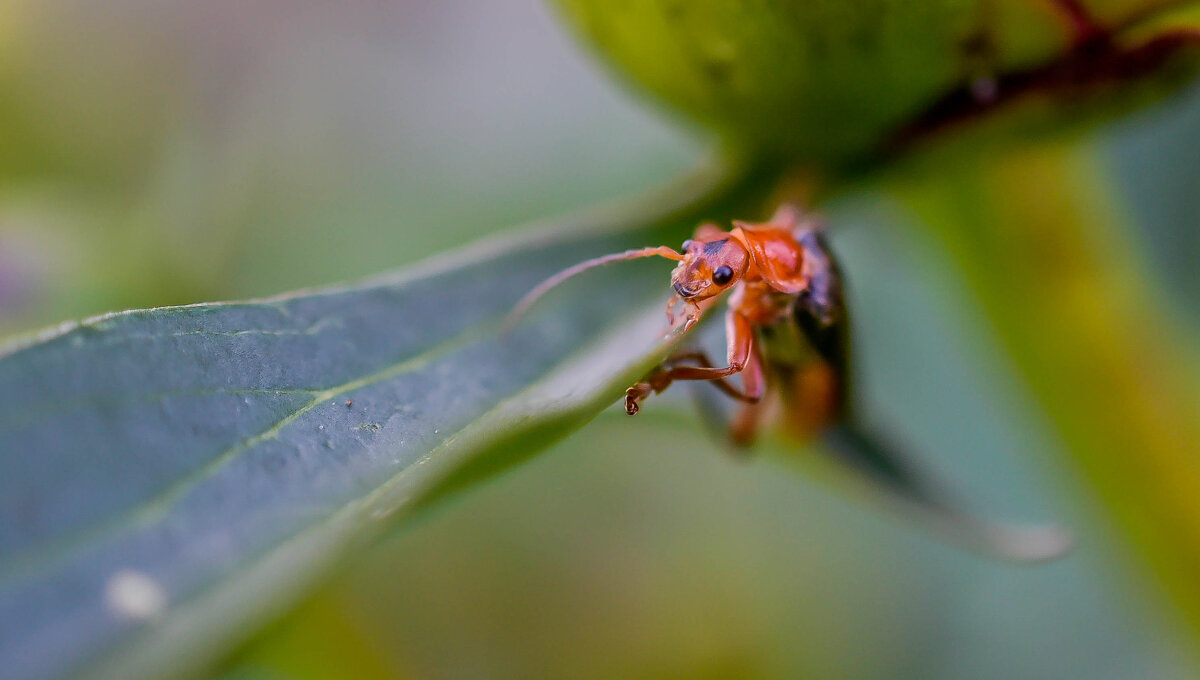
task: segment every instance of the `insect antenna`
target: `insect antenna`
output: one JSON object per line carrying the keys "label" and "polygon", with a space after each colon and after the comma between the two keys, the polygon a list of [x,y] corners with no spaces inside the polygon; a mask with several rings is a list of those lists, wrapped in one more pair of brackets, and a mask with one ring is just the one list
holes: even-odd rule
{"label": "insect antenna", "polygon": [[540,283],[526,294],[515,306],[506,319],[503,330],[507,331],[544,295],[567,280],[585,271],[614,262],[658,256],[677,261],[683,261],[685,256],[666,246],[657,246],[630,250],[598,257],[579,263],[561,271]]}

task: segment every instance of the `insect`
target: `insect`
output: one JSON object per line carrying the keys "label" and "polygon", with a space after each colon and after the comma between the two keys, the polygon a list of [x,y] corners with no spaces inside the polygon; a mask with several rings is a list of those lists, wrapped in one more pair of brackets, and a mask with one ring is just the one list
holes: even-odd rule
{"label": "insect", "polygon": [[766,223],[735,222],[728,232],[713,224],[702,224],[678,251],[662,245],[593,258],[560,272],[530,291],[516,306],[509,321],[519,316],[547,291],[581,272],[614,262],[657,256],[678,262],[670,277],[673,294],[667,306],[668,319],[688,330],[728,292],[725,316],[726,366],[717,366],[703,351],[688,348],[673,355],[625,391],[625,412],[635,416],[649,396],[665,391],[676,381],[707,381],[740,404],[726,426],[730,442],[741,447],[750,446],[762,426],[773,418],[789,433],[805,441],[820,438],[822,451],[875,483],[898,507],[917,511],[932,526],[950,538],[991,555],[1018,560],[1045,560],[1063,555],[1072,544],[1069,534],[1057,526],[1010,526],[981,520],[960,509],[952,496],[926,476],[900,450],[863,429],[849,407],[849,326],[841,270],[818,221],[790,205],[783,205]]}
{"label": "insect", "polygon": [[[519,314],[549,289],[586,270],[617,261],[657,256],[679,262],[670,277],[674,292],[666,311],[673,324],[682,309],[684,330],[690,328],[724,293],[731,293],[725,317],[727,350],[725,366],[717,366],[702,350],[690,349],[673,355],[643,379],[627,389],[625,396],[625,412],[634,416],[650,395],[663,392],[675,381],[708,381],[742,404],[727,428],[733,443],[749,446],[769,412],[779,408],[785,429],[806,439],[844,418],[847,404],[847,323],[841,274],[818,223],[791,205],[784,205],[765,223],[736,222],[728,232],[711,223],[701,225],[679,251],[663,246],[633,250],[588,260],[562,272],[535,288],[516,308]],[[729,379],[740,376],[740,387]]]}

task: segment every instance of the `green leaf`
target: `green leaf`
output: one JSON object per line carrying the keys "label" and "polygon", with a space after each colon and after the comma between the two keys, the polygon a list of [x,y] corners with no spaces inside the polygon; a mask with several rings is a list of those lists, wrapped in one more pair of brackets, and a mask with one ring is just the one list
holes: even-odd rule
{"label": "green leaf", "polygon": [[68,326],[0,352],[0,650],[8,678],[44,677],[88,667],[98,675],[145,677],[190,667],[292,599],[354,543],[380,530],[389,516],[520,460],[589,419],[664,352],[664,262],[644,262],[596,272],[580,283],[569,303],[554,295],[504,336],[498,326],[518,298],[546,276],[593,254],[677,238],[702,218],[725,219],[760,200],[765,178],[751,171],[717,187],[712,178],[693,179],[677,191],[619,212],[603,212],[514,238],[490,241],[410,271],[352,286],[242,303],[196,305],[111,314]]}
{"label": "green leaf", "polygon": [[[155,677],[196,668],[301,595],[339,559],[404,516],[527,458],[589,420],[669,350],[662,304],[667,296],[664,263],[645,261],[599,270],[551,295],[517,326],[504,333],[501,322],[521,296],[545,277],[586,257],[639,245],[676,242],[698,222],[759,213],[779,170],[763,166],[721,183],[695,179],[673,193],[618,213],[602,213],[513,238],[492,240],[407,272],[351,286],[241,303],[209,304],[111,314],[59,329],[0,353],[0,628],[0,652],[9,678],[35,678],[85,670],[97,677]],[[833,449],[877,494],[902,501],[949,535],[985,550],[1016,557],[1045,556],[1045,533],[1016,534],[970,518],[892,452],[845,445]]]}
{"label": "green leaf", "polygon": [[1200,457],[1196,456],[1200,433],[1200,362],[1193,338],[1171,318],[1156,290],[1142,278],[1136,252],[1119,222],[1120,211],[1104,198],[1110,191],[1096,174],[1097,160],[1089,154],[1053,146],[997,156],[986,164],[963,164],[946,173],[944,165],[925,167],[892,187],[915,210],[920,228],[931,232],[972,293],[1036,403],[1060,436],[1073,481],[1086,483],[1089,498],[1098,502],[1104,526],[1127,545],[1195,631],[1200,631],[1200,518]]}
{"label": "green leaf", "polygon": [[1151,0],[970,0],[954,2],[768,0],[764,2],[637,0],[615,4],[606,0],[554,0],[568,20],[627,77],[675,109],[718,133],[729,146],[774,155],[784,155],[829,172],[871,164],[945,129],[973,129],[1003,111],[1007,134],[1059,129],[1073,122],[1130,107],[1130,93],[1146,94],[1137,104],[1159,97],[1194,69],[1200,38],[1194,2]]}

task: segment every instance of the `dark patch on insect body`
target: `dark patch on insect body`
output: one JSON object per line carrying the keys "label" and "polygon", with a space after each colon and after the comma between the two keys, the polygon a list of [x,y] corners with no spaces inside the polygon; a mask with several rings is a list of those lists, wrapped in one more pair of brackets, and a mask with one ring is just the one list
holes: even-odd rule
{"label": "dark patch on insect body", "polygon": [[849,370],[849,330],[848,321],[843,309],[834,321],[827,323],[812,314],[806,306],[803,295],[798,298],[793,310],[793,318],[805,343],[810,346],[823,362],[827,364],[843,386],[839,400],[845,401],[845,386]]}
{"label": "dark patch on insect body", "polygon": [[799,297],[797,304],[808,314],[824,325],[833,325],[844,312],[844,296],[841,271],[824,236],[814,229],[797,234],[797,241],[802,246],[804,254],[803,267],[809,278],[809,286]]}
{"label": "dark patch on insect body", "polygon": [[785,430],[803,442],[843,420],[846,415],[846,376],[841,367],[845,362],[845,352],[830,351],[836,344],[841,326],[820,327],[823,335],[815,337],[798,322],[800,317],[812,318],[802,313],[788,315],[773,324],[761,326],[756,329],[769,385],[779,395],[785,414],[781,422]]}
{"label": "dark patch on insect body", "polygon": [[840,270],[822,233],[814,229],[799,231],[795,236],[803,249],[803,266],[809,280],[808,287],[785,302],[783,308],[787,310],[775,323],[761,325],[756,330],[770,380],[779,389],[789,413],[790,429],[807,436],[845,417],[848,403],[849,349],[849,320],[845,308],[843,283]]}
{"label": "dark patch on insect body", "polygon": [[804,250],[804,267],[810,279],[808,288],[797,296],[792,306],[792,318],[799,328],[806,342],[839,373],[844,374],[848,367],[848,320],[845,305],[843,280],[840,268],[823,234],[815,229],[797,233],[797,239]]}
{"label": "dark patch on insect body", "polygon": [[821,359],[815,347],[806,339],[804,331],[792,316],[787,316],[772,324],[758,326],[755,331],[766,365],[799,367]]}
{"label": "dark patch on insect body", "polygon": [[723,239],[721,240],[708,242],[703,245],[703,253],[706,255],[715,255],[720,253],[729,239]]}

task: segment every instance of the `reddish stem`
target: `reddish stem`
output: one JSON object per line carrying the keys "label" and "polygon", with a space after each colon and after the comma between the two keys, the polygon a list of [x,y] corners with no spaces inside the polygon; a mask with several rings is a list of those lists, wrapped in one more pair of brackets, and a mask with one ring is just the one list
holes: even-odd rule
{"label": "reddish stem", "polygon": [[1093,18],[1090,12],[1085,8],[1080,0],[1049,0],[1050,4],[1062,13],[1063,17],[1068,23],[1073,36],[1073,43],[1075,47],[1097,40],[1106,40],[1110,33]]}

